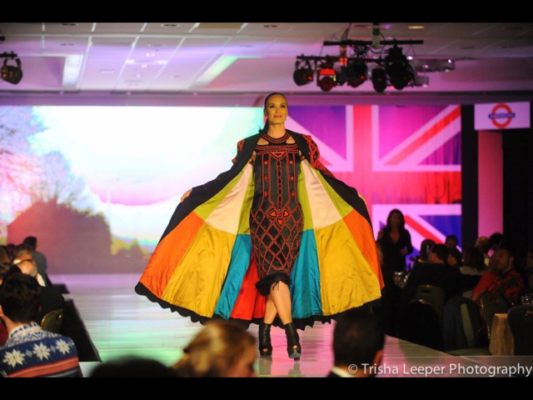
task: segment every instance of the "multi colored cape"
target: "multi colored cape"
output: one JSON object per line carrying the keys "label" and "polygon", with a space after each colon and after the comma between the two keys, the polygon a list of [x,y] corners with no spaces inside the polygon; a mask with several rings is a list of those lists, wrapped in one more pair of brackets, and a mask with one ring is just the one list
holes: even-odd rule
{"label": "multi colored cape", "polygon": [[[249,221],[254,192],[253,166],[249,162],[260,137],[259,133],[239,141],[232,168],[222,173],[213,180],[194,188],[189,196],[178,205],[135,289],[137,293],[196,322],[204,324],[211,319],[220,318],[234,320],[248,328],[251,322],[258,324],[264,318],[266,298],[257,291],[255,284],[259,279],[252,249]],[[298,198],[303,210],[304,226],[299,255],[292,269],[290,290],[292,303],[292,316],[297,328],[303,330],[317,321],[330,323],[344,311],[364,305],[380,298],[384,284],[371,222],[365,201],[354,188],[337,179],[320,161],[319,149],[311,136],[289,131],[303,155],[297,186]],[[278,315],[273,325],[283,327]]]}

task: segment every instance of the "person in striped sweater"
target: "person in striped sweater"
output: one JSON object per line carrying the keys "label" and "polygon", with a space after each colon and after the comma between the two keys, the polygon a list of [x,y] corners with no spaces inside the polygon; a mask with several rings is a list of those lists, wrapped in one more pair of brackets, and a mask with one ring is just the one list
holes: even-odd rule
{"label": "person in striped sweater", "polygon": [[30,276],[17,273],[6,279],[0,288],[0,317],[4,322],[9,333],[7,341],[0,349],[0,377],[82,377],[76,348],[72,339],[55,333],[44,331],[35,321],[39,309],[41,288],[36,280]]}

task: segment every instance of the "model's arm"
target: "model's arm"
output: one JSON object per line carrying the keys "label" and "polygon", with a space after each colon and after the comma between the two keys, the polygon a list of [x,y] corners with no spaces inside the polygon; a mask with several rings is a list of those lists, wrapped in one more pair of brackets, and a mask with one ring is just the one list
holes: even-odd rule
{"label": "model's arm", "polygon": [[310,162],[313,167],[322,171],[326,175],[333,177],[335,176],[321,163],[320,156],[320,152],[318,146],[314,141],[310,135],[304,135],[304,138],[307,140],[310,154]]}

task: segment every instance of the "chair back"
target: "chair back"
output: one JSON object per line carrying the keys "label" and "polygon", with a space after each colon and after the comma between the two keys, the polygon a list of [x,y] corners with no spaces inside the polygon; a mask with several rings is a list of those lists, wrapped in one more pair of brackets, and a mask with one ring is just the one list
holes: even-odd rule
{"label": "chair back", "polygon": [[486,291],[480,295],[479,299],[483,316],[487,325],[487,331],[489,339],[490,339],[492,325],[495,313],[500,313],[507,314],[510,308],[507,302],[504,297],[500,294],[493,294]]}
{"label": "chair back", "polygon": [[439,316],[439,319],[442,315],[442,311],[445,300],[445,293],[444,289],[436,286],[430,285],[421,285],[417,287],[415,296],[412,300],[422,300],[426,303],[431,305],[435,310]]}
{"label": "chair back", "polygon": [[399,328],[399,337],[404,340],[434,349],[442,351],[444,347],[442,329],[439,315],[435,310],[433,306],[423,300],[412,300],[407,306],[404,314],[401,318]]}
{"label": "chair back", "polygon": [[514,338],[514,355],[524,355],[533,356],[533,305],[524,305],[522,306],[515,307],[508,311],[508,323]]}
{"label": "chair back", "polygon": [[58,310],[53,310],[46,314],[43,318],[40,325],[43,330],[59,334],[61,333],[62,324],[63,320],[63,316],[64,314],[63,309],[56,309]]}

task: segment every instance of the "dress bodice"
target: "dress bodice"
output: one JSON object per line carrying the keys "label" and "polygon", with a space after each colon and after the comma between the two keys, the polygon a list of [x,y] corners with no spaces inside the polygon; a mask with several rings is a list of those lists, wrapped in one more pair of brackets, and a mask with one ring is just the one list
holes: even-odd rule
{"label": "dress bodice", "polygon": [[[253,165],[255,164],[255,160],[258,154],[264,155],[265,153],[269,153],[273,151],[278,154],[285,153],[289,152],[290,153],[296,154],[301,157],[301,152],[296,142],[292,143],[287,143],[287,141],[291,136],[288,129],[283,137],[278,138],[274,138],[265,133],[261,134],[261,138],[268,142],[268,144],[261,144],[257,143],[250,161],[248,162]],[[293,162],[297,162],[298,160],[294,159]]]}

